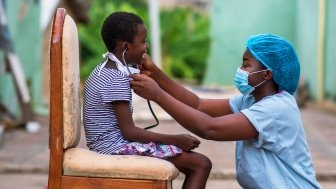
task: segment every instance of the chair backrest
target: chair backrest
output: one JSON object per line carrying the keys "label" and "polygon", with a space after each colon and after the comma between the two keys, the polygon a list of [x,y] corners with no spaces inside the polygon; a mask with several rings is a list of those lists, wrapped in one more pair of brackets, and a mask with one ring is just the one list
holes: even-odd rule
{"label": "chair backrest", "polygon": [[[54,120],[53,108],[57,108],[57,116],[60,116],[61,124],[59,123],[52,126],[51,131],[60,129],[60,139],[63,138],[62,145],[64,149],[77,146],[80,138],[81,119],[80,102],[80,93],[79,89],[80,87],[79,64],[79,50],[77,28],[75,23],[71,17],[67,15],[64,9],[58,9],[53,22],[52,30],[50,54],[50,68],[51,86],[50,105],[51,113],[50,111],[51,120]],[[55,99],[59,103],[54,103]]]}
{"label": "chair backrest", "polygon": [[79,61],[79,50],[77,28],[75,23],[70,16],[66,15],[64,20],[62,40],[62,55],[63,87],[63,129],[64,137],[63,148],[66,149],[71,147],[75,147],[78,145],[80,137],[81,120],[80,89]]}
{"label": "chair backrest", "polygon": [[[79,142],[80,136],[81,119],[79,87],[80,82],[79,73],[79,53],[77,27],[71,17],[67,15],[65,9],[59,8],[55,14],[52,26],[50,49],[50,131],[49,142],[50,154],[49,177],[61,178],[62,172],[64,149],[77,146]],[[52,181],[58,184],[61,181],[54,180]]]}

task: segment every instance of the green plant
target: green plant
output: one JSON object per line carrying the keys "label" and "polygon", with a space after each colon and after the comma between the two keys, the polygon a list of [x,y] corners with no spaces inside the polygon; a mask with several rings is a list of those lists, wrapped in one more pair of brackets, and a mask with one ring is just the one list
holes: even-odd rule
{"label": "green plant", "polygon": [[174,77],[185,79],[194,79],[198,81],[202,81],[205,71],[206,65],[206,61],[208,54],[209,45],[210,41],[208,32],[209,26],[208,15],[193,11],[189,8],[178,8],[171,10],[166,10],[161,12],[161,29],[162,51],[163,57],[171,57],[169,58],[163,58],[163,67],[167,73]]}

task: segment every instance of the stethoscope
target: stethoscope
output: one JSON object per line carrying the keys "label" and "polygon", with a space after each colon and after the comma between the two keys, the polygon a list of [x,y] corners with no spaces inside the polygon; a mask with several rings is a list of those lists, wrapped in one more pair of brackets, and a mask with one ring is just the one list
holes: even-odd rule
{"label": "stethoscope", "polygon": [[[153,128],[159,125],[159,121],[154,112],[151,105],[150,100],[147,100],[147,103],[151,113],[154,118],[156,122],[155,124],[148,126],[143,129],[147,130]],[[127,49],[125,49],[122,54],[122,57],[124,65],[127,69],[129,73],[130,75],[131,73],[131,72],[129,68],[126,63],[124,56],[125,53]],[[137,68],[138,70],[138,65]]]}
{"label": "stethoscope", "polygon": [[[124,56],[127,50],[127,48],[126,47],[122,54],[122,58],[123,62],[122,64],[119,60],[113,53],[109,52],[103,55],[104,58],[109,58],[116,63],[117,67],[120,71],[124,70],[125,67],[129,75],[132,74],[132,73],[129,67],[127,65]],[[148,126],[143,129],[147,130],[153,128],[159,125],[159,121],[154,112],[151,105],[150,100],[147,100],[147,103],[151,113],[154,118],[156,122],[155,124]],[[100,70],[98,74],[100,74],[101,69],[105,66],[108,61],[107,60],[101,65]],[[139,70],[138,65],[136,69]]]}

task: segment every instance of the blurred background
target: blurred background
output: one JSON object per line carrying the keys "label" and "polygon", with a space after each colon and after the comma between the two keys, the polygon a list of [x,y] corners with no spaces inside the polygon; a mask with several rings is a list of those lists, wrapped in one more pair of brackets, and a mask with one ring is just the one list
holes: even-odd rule
{"label": "blurred background", "polygon": [[[48,115],[48,59],[50,27],[54,13],[57,7],[65,7],[67,11],[75,20],[78,26],[81,52],[81,79],[85,79],[93,68],[99,63],[103,61],[101,55],[106,51],[100,36],[100,29],[105,17],[114,11],[121,10],[133,12],[141,16],[147,25],[150,48],[150,53],[156,62],[171,76],[191,84],[210,87],[223,86],[232,86],[235,70],[241,63],[241,56],[244,51],[246,39],[251,35],[261,33],[273,33],[287,38],[295,47],[299,56],[301,64],[301,79],[300,88],[297,95],[299,104],[304,105],[308,100],[328,108],[334,108],[336,99],[336,75],[333,70],[336,60],[336,0],[280,0],[276,1],[260,0],[255,1],[241,0],[172,0],[168,1],[158,0],[98,0],[94,1],[82,0],[1,0],[1,18],[0,71],[0,111],[10,114],[6,119],[14,118],[15,122],[21,119],[27,120],[22,112],[22,96],[30,97],[27,102],[34,113]],[[15,66],[16,70],[20,68],[22,72],[14,74],[10,68],[14,66],[8,58],[9,53],[17,57]],[[17,88],[17,80],[22,82]],[[25,111],[30,111],[26,106]]]}
{"label": "blurred background", "polygon": [[[336,65],[336,0],[279,0],[275,1],[263,0],[166,0],[97,0],[93,1],[85,0],[0,0],[0,153],[4,153],[1,148],[6,142],[4,135],[7,131],[25,126],[28,132],[36,133],[41,127],[35,123],[40,117],[47,117],[49,112],[49,56],[50,28],[56,8],[63,7],[76,22],[79,34],[81,69],[81,80],[83,81],[97,64],[103,61],[102,55],[106,50],[100,36],[100,30],[105,17],[112,12],[121,10],[132,12],[139,15],[144,21],[148,29],[149,53],[160,67],[173,78],[190,86],[206,91],[213,92],[221,88],[229,89],[233,88],[233,80],[236,69],[241,63],[241,57],[245,49],[245,42],[249,36],[260,33],[271,33],[279,35],[289,40],[297,50],[301,65],[301,74],[300,85],[296,95],[297,102],[301,108],[308,106],[328,113],[335,117],[336,113],[336,75],[334,69]],[[27,122],[32,124],[27,128]]]}

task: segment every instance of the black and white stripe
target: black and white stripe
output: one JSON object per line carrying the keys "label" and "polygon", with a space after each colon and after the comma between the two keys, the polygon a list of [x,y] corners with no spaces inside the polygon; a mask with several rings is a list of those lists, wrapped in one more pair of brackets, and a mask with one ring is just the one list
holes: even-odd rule
{"label": "black and white stripe", "polygon": [[111,102],[118,101],[128,101],[130,104],[130,108],[132,109],[131,103],[132,99],[132,95],[130,87],[129,77],[117,70],[113,69],[103,68],[98,75],[100,63],[92,72],[85,82],[84,89],[83,118],[84,125],[87,142],[87,146],[94,151],[105,154],[111,154],[115,151],[120,149],[123,145],[129,142],[123,138]]}

